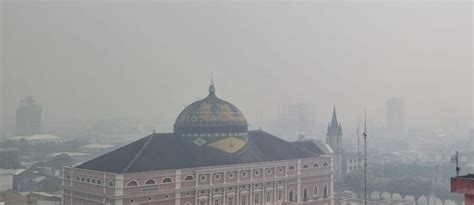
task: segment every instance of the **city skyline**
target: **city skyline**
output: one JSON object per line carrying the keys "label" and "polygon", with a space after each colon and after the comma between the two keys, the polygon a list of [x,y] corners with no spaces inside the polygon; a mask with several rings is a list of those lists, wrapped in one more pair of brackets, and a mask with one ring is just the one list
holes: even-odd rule
{"label": "city skyline", "polygon": [[[81,13],[89,4],[55,4],[59,9],[49,10],[50,3],[24,3],[7,1],[3,8],[5,61],[3,69],[3,120],[9,128],[14,121],[14,110],[19,99],[29,95],[34,96],[43,107],[45,125],[66,121],[86,122],[112,119],[138,121],[163,125],[172,122],[176,113],[185,106],[185,102],[201,97],[198,88],[204,86],[213,71],[215,80],[228,99],[234,100],[248,117],[251,126],[271,122],[278,117],[278,104],[315,104],[315,121],[323,124],[332,106],[336,104],[347,128],[356,126],[365,107],[374,125],[384,126],[385,122],[385,100],[394,97],[404,98],[406,105],[406,124],[412,127],[443,132],[467,132],[472,120],[472,89],[471,48],[466,42],[472,42],[467,19],[469,12],[461,2],[452,4],[434,3],[407,4],[403,3],[379,4],[365,2],[353,5],[338,3],[319,4],[303,3],[292,5],[292,9],[284,10],[277,5],[263,8],[256,4],[196,4],[194,8],[166,3],[149,4],[142,2],[131,4],[115,4],[110,7],[98,7],[88,10],[88,16]],[[213,18],[216,14],[229,23],[224,25]],[[121,8],[127,11],[135,18],[120,15]],[[21,39],[31,39],[30,44],[25,44]],[[199,28],[192,27],[193,23],[202,23]],[[27,62],[14,56],[25,56]],[[331,24],[324,23],[330,19],[335,21]],[[254,30],[256,34],[242,31]],[[31,25],[42,25],[39,29]],[[403,10],[404,16],[397,15]]]}

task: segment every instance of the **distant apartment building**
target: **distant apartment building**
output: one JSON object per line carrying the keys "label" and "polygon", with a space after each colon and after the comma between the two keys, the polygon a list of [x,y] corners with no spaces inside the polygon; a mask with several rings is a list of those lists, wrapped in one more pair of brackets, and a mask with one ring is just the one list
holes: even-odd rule
{"label": "distant apartment building", "polygon": [[386,116],[387,126],[388,130],[392,132],[399,133],[403,131],[404,129],[404,103],[403,99],[399,98],[392,98],[387,100],[387,107]]}
{"label": "distant apartment building", "polygon": [[282,135],[289,136],[299,136],[297,135],[303,133],[306,135],[310,136],[315,134],[315,106],[312,104],[283,104],[285,105],[280,105],[279,110],[278,126]]}
{"label": "distant apartment building", "polygon": [[28,136],[41,133],[41,106],[37,105],[34,99],[30,95],[20,101],[20,105],[16,111],[16,136]]}

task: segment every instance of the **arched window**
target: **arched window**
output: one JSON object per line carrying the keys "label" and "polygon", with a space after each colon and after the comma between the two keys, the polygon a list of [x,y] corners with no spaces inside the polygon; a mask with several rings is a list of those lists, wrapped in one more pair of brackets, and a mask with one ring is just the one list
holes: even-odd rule
{"label": "arched window", "polygon": [[91,183],[95,184],[97,182],[95,181],[97,180],[93,179],[92,178]]}
{"label": "arched window", "polygon": [[108,184],[108,186],[113,187],[114,185],[114,184],[111,180]]}
{"label": "arched window", "polygon": [[147,181],[146,179],[145,185],[152,185],[156,184],[156,181],[153,179],[148,179]]}
{"label": "arched window", "polygon": [[194,179],[194,177],[190,175],[189,175],[185,177],[184,181],[193,181]]}
{"label": "arched window", "polygon": [[102,184],[102,181],[101,180],[97,180],[97,184],[100,184],[98,185]]}
{"label": "arched window", "polygon": [[313,166],[314,168],[318,168],[319,166],[318,162],[317,164],[316,162]]}
{"label": "arched window", "polygon": [[309,165],[305,164],[306,165],[303,165],[304,170],[305,169],[309,168]]}
{"label": "arched window", "polygon": [[314,186],[313,192],[313,196],[318,196],[318,186],[316,186],[318,185]]}
{"label": "arched window", "polygon": [[295,166],[289,166],[288,170],[289,169],[290,170],[294,170],[295,168]]}
{"label": "arched window", "polygon": [[173,181],[171,178],[167,177],[166,179],[165,177],[162,181],[162,183],[172,183]]}
{"label": "arched window", "polygon": [[326,183],[323,187],[323,196],[326,198],[328,195],[328,188]]}
{"label": "arched window", "polygon": [[294,195],[293,197],[294,193],[293,195],[293,190],[290,189],[288,196],[288,198],[290,202],[294,201]]}
{"label": "arched window", "polygon": [[323,162],[323,167],[327,167],[328,165],[328,163],[326,161],[324,164]]}
{"label": "arched window", "polygon": [[308,188],[306,187],[304,187],[303,194],[303,200],[306,201],[308,200]]}
{"label": "arched window", "polygon": [[127,187],[133,187],[138,186],[138,182],[133,180],[131,181],[129,181],[126,186]]}

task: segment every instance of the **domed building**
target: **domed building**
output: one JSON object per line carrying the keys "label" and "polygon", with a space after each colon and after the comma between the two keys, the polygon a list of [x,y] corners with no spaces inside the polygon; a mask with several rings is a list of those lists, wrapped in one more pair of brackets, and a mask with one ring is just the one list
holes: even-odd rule
{"label": "domed building", "polygon": [[217,97],[215,85],[211,83],[208,96],[187,106],[177,117],[173,133],[155,133],[91,160],[75,166],[64,168],[64,205],[108,204],[113,205],[133,204],[180,205],[225,205],[314,204],[329,205],[333,204],[333,175],[331,155],[320,144],[309,141],[288,142],[261,130],[248,130],[248,123],[242,112],[233,104]]}
{"label": "domed building", "polygon": [[209,88],[209,93],[207,97],[203,99],[193,103],[185,108],[179,115],[174,126],[174,133],[187,140],[193,140],[196,145],[200,146],[207,145],[219,149],[228,153],[234,153],[244,148],[248,141],[248,125],[245,117],[239,109],[232,104],[217,97],[214,85],[212,83]]}

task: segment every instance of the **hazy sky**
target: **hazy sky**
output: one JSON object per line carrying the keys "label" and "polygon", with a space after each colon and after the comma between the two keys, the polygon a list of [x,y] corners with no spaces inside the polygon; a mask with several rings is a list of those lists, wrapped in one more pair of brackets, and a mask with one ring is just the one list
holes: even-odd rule
{"label": "hazy sky", "polygon": [[21,98],[28,95],[34,96],[43,107],[43,117],[45,124],[69,120],[93,121],[100,119],[128,119],[150,123],[171,124],[184,106],[199,98],[206,96],[210,76],[213,71],[218,96],[232,102],[242,110],[252,125],[276,119],[278,104],[307,103],[316,105],[318,123],[325,123],[329,120],[333,103],[338,107],[339,116],[346,128],[354,125],[365,106],[376,124],[383,125],[385,121],[385,102],[387,98],[400,97],[405,100],[407,127],[442,130],[465,129],[470,125],[473,101],[472,2],[403,2],[399,1],[371,2],[327,1],[309,2],[230,2],[226,3],[206,2],[182,2],[176,3],[152,1],[132,2],[105,1],[100,3],[89,1],[3,1],[2,13],[3,115],[6,125],[15,121],[14,112]]}

